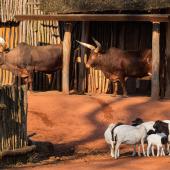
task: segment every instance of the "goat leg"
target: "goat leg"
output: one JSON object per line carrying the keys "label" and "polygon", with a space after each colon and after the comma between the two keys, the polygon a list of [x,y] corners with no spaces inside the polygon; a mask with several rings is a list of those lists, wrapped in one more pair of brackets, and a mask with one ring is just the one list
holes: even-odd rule
{"label": "goat leg", "polygon": [[119,150],[118,152],[119,148],[119,147],[121,143],[117,142],[119,143],[116,143],[115,150],[115,159],[117,159],[119,155],[118,154]]}
{"label": "goat leg", "polygon": [[133,145],[133,151],[132,156],[133,158],[136,154],[136,144]]}
{"label": "goat leg", "polygon": [[142,138],[141,141],[142,149],[144,157],[145,156],[146,156],[145,150],[144,147],[144,138]]}
{"label": "goat leg", "polygon": [[154,146],[151,147],[152,151],[152,156],[155,156],[154,151]]}
{"label": "goat leg", "polygon": [[150,142],[149,144],[148,142],[147,151],[147,155],[149,158],[150,154],[150,148],[152,147]]}
{"label": "goat leg", "polygon": [[157,145],[157,158],[160,154],[160,146]]}

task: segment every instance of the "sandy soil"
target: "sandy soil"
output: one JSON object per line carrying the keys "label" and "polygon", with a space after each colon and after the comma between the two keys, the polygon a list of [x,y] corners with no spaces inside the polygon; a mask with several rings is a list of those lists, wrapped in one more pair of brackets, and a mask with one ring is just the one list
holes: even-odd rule
{"label": "sandy soil", "polygon": [[128,158],[121,158],[118,160],[109,159],[101,160],[103,159],[97,160],[88,160],[77,162],[65,162],[52,164],[48,165],[38,166],[35,167],[29,166],[26,168],[18,168],[16,169],[29,170],[69,170],[67,169],[76,170],[134,170],[166,170],[169,168],[170,162],[170,158],[167,157],[163,158],[132,158],[126,157]]}
{"label": "sandy soil", "polygon": [[[47,141],[51,142],[54,146],[56,153],[61,151],[63,149],[68,149],[72,148],[74,153],[78,154],[85,153],[88,155],[77,159],[72,159],[70,156],[68,160],[60,161],[56,161],[55,155],[52,159],[44,161],[42,164],[49,164],[41,166],[31,164],[21,168],[22,169],[58,169],[63,170],[71,168],[83,170],[90,169],[96,170],[105,169],[115,169],[119,170],[128,169],[161,169],[166,169],[170,164],[170,159],[168,156],[160,158],[134,158],[130,157],[130,154],[126,154],[117,160],[111,159],[109,153],[109,149],[104,140],[103,135],[104,132],[109,123],[121,121],[125,123],[129,123],[137,117],[141,117],[145,120],[170,119],[170,101],[166,100],[157,101],[153,101],[148,97],[131,97],[127,98],[117,97],[112,97],[108,95],[97,95],[93,96],[83,95],[64,95],[55,91],[50,92],[30,93],[28,97],[29,104],[28,115],[28,130],[29,134],[36,133],[31,140],[44,142]],[[122,147],[120,152],[127,153],[133,149],[129,147]]]}

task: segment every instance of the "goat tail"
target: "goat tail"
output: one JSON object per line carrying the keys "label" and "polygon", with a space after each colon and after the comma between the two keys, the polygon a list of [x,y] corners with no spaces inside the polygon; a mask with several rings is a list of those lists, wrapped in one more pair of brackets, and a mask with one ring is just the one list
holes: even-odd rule
{"label": "goat tail", "polygon": [[112,148],[114,148],[117,142],[117,134],[114,136],[113,136],[111,144]]}
{"label": "goat tail", "polygon": [[113,142],[115,137],[114,134],[115,136],[114,131],[114,127],[111,132],[112,140]]}
{"label": "goat tail", "polygon": [[114,140],[113,140],[115,143],[116,145],[117,139],[117,133],[114,137]]}
{"label": "goat tail", "polygon": [[111,131],[112,141],[115,141],[116,143],[117,139],[117,135],[114,135],[114,132],[115,128],[121,125],[123,125],[123,123],[119,122],[113,127],[113,129]]}
{"label": "goat tail", "polygon": [[117,134],[113,134],[112,136],[112,140],[115,145],[117,141]]}

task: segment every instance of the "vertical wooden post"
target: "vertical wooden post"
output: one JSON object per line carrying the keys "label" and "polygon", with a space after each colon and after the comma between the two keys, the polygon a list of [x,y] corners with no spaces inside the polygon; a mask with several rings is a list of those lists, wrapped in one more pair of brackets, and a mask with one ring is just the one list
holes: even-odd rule
{"label": "vertical wooden post", "polygon": [[[86,47],[85,49],[82,45],[81,48],[81,61],[79,65],[79,75],[78,92],[80,93],[84,93],[85,91],[85,75],[86,77],[85,72],[85,64],[84,59],[86,51]],[[88,41],[89,29],[89,22],[87,22],[83,21],[82,23],[82,27],[81,40],[82,42],[86,42]]]}
{"label": "vertical wooden post", "polygon": [[166,38],[166,51],[165,49],[166,53],[166,57],[167,59],[166,63],[167,61],[166,70],[166,85],[165,98],[166,98],[170,99],[170,47],[169,49],[170,45],[170,18],[169,21],[167,25]]}
{"label": "vertical wooden post", "polygon": [[70,23],[66,23],[65,26],[65,31],[63,43],[63,63],[62,78],[62,89],[63,93],[68,94],[69,94],[69,68],[70,60],[71,44],[71,36],[72,24]]}
{"label": "vertical wooden post", "polygon": [[160,40],[160,23],[156,22],[153,23],[152,38],[152,77],[151,94],[151,98],[154,99],[159,99],[159,89],[160,91],[159,84],[159,71],[160,55],[160,44],[159,46]]}

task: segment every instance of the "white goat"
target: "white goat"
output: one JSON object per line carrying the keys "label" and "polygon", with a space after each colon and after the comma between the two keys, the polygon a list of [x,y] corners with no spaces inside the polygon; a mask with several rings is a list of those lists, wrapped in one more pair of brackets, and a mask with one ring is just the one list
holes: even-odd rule
{"label": "white goat", "polygon": [[118,123],[116,124],[113,123],[109,124],[109,125],[104,134],[105,139],[106,143],[110,144],[111,156],[112,157],[114,157],[114,146],[112,140],[112,132],[114,129],[116,127],[120,125],[122,125],[122,123]]}
{"label": "white goat", "polygon": [[[159,133],[155,134],[150,134],[147,138],[148,145],[147,148],[147,155],[149,158],[150,150],[151,148],[152,150],[152,156],[156,156],[154,154],[154,145],[158,146],[157,147],[157,157],[160,156],[165,156],[165,154],[164,149],[162,144],[166,144],[168,141],[166,140],[168,140],[166,135],[163,133]],[[162,140],[163,139],[165,140]]]}
{"label": "white goat", "polygon": [[147,121],[149,122],[145,122],[141,124],[136,126],[137,127],[144,126],[146,128],[147,132],[150,130],[154,130],[153,126],[155,122],[153,121]]}
{"label": "white goat", "polygon": [[111,135],[112,131],[113,127],[114,128],[116,124],[112,124],[114,123],[110,124],[109,125],[105,132],[104,131],[104,135],[106,143],[110,144],[111,156],[112,157],[114,157],[114,145],[112,148],[111,144],[112,146],[112,133]]}
{"label": "white goat", "polygon": [[113,142],[112,146],[116,145],[115,146],[115,153],[114,155],[116,160],[119,156],[119,148],[121,144],[129,144],[134,145],[134,151],[136,148],[136,144],[138,144],[138,154],[140,157],[140,144],[141,142],[143,153],[143,155],[146,156],[144,148],[144,141],[147,135],[147,131],[145,127],[143,126],[137,127],[129,125],[121,125],[117,127],[116,127],[113,132]]}

